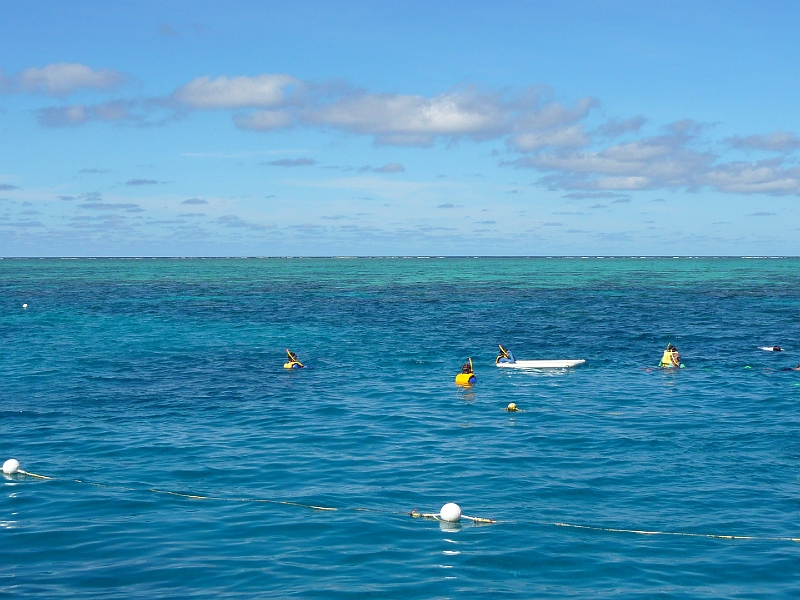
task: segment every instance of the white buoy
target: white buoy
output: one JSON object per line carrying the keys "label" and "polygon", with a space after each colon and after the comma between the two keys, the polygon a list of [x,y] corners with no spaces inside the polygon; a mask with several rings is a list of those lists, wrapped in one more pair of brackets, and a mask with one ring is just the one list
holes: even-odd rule
{"label": "white buoy", "polygon": [[447,503],[441,508],[440,513],[440,517],[443,521],[451,523],[456,523],[460,522],[461,516],[461,509],[458,504],[452,503]]}
{"label": "white buoy", "polygon": [[3,473],[9,475],[17,473],[19,469],[20,465],[19,461],[13,458],[5,461],[2,468],[3,469]]}
{"label": "white buoy", "polygon": [[23,309],[27,309],[28,306],[27,303],[24,303],[22,306]]}

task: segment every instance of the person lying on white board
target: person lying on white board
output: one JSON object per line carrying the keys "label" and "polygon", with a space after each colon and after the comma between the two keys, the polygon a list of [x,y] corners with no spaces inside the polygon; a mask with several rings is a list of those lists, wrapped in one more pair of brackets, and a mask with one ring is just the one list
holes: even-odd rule
{"label": "person lying on white board", "polygon": [[501,363],[514,363],[515,361],[512,353],[501,345],[499,345],[500,353],[496,360],[496,364]]}

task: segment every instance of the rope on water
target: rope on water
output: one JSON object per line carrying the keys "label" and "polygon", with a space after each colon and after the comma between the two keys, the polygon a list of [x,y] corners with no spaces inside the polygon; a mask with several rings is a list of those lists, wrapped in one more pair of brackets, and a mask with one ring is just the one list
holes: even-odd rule
{"label": "rope on water", "polygon": [[672,536],[702,538],[713,539],[736,540],[786,541],[800,543],[800,538],[788,537],[732,535],[696,533],[663,531],[653,531],[602,527],[583,525],[556,522],[545,524],[560,527],[616,533],[624,533],[648,536]]}
{"label": "rope on water", "polygon": [[[420,512],[416,508],[409,512],[361,507],[350,507],[340,508],[308,504],[292,501],[250,497],[232,497],[192,494],[157,488],[140,489],[126,486],[102,483],[79,479],[64,479],[68,481],[93,486],[136,492],[148,492],[173,496],[193,500],[225,502],[262,503],[297,507],[326,512],[341,511],[353,511],[406,516],[453,524],[465,520],[477,525],[486,524],[498,524],[496,520],[486,518],[463,515],[459,506],[453,503],[445,504],[439,513]],[[791,542],[800,544],[800,537],[738,535],[631,529],[606,527],[560,522],[539,522],[539,525],[620,534],[629,534],[647,536],[669,536],[729,540]],[[58,481],[57,478],[37,474],[20,469],[18,461],[10,459],[3,464],[3,473],[7,475],[19,474],[45,480]],[[504,521],[498,523],[510,524],[516,521]]]}
{"label": "rope on water", "polygon": [[471,521],[476,524],[496,523],[494,520],[484,518],[463,516],[458,506],[451,503],[445,505],[439,514],[427,513],[420,513],[415,509],[411,511],[398,511],[361,507],[346,507],[342,508],[317,505],[285,500],[251,497],[234,497],[192,494],[158,488],[136,488],[122,485],[101,483],[83,479],[59,479],[29,472],[19,468],[19,462],[14,459],[9,459],[3,466],[3,473],[7,475],[19,474],[52,481],[67,481],[80,484],[139,493],[146,492],[167,495],[193,500],[224,502],[255,503],[262,503],[297,507],[326,512],[341,511],[349,511],[366,512],[416,517],[434,518],[438,521],[443,522],[457,523],[462,519]]}

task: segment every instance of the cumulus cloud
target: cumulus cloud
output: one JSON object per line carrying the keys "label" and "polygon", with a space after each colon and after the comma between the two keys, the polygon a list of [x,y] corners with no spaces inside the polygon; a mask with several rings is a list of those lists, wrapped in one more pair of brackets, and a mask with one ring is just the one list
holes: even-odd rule
{"label": "cumulus cloud", "polygon": [[[599,125],[590,126],[599,102],[590,96],[574,102],[559,101],[548,87],[533,87],[519,91],[490,91],[474,86],[462,86],[434,95],[375,93],[343,83],[313,84],[285,74],[263,74],[252,76],[201,76],[176,89],[168,98],[113,101],[94,105],[69,105],[40,109],[38,118],[45,127],[74,126],[96,121],[150,125],[150,115],[158,110],[174,110],[173,119],[194,110],[231,110],[236,128],[267,133],[285,127],[309,127],[371,137],[376,144],[428,146],[443,142],[500,140],[505,143],[508,156],[501,164],[540,172],[539,184],[571,193],[565,197],[579,199],[574,194],[609,194],[658,189],[683,189],[693,191],[708,188],[728,193],[785,195],[800,194],[800,169],[785,156],[765,161],[722,160],[702,126],[690,120],[677,121],[660,134],[641,135],[646,117],[612,118]],[[0,82],[4,89],[36,91],[57,95],[80,89],[111,89],[122,82],[121,75],[112,71],[94,71],[83,65],[58,65],[26,70]],[[723,141],[729,149],[771,151],[786,155],[800,148],[800,138],[794,133],[778,130],[768,134],[730,137]],[[301,157],[261,163],[269,166],[297,167],[317,164],[314,159]],[[405,170],[398,162],[380,166],[348,167],[362,172],[399,173]]]}
{"label": "cumulus cloud", "polygon": [[261,165],[287,167],[310,166],[317,164],[317,161],[311,158],[301,157],[303,158],[291,159],[283,159],[267,162],[258,163]]}
{"label": "cumulus cloud", "polygon": [[554,173],[545,179],[552,187],[560,189],[633,190],[686,187],[697,188],[703,184],[697,176],[708,171],[716,158],[711,153],[693,150],[686,146],[692,135],[686,132],[685,123],[671,125],[669,134],[611,146],[598,151],[582,151],[563,153],[542,153],[532,157],[525,157],[506,163],[519,167],[530,167]]}
{"label": "cumulus cloud", "polygon": [[198,198],[191,198],[186,200],[185,199],[182,203],[182,204],[191,205],[201,205],[208,204],[207,200],[202,199]]}
{"label": "cumulus cloud", "polygon": [[774,195],[800,194],[800,167],[786,166],[781,158],[752,162],[740,161],[718,162],[719,157],[707,150],[697,149],[696,142],[702,127],[691,121],[679,121],[668,126],[666,134],[610,146],[597,151],[547,152],[508,161],[502,164],[523,168],[532,168],[549,173],[540,181],[553,189],[564,189],[610,191],[629,191],[663,189],[685,189],[693,191],[706,187],[729,193],[749,194],[758,193]]}
{"label": "cumulus cloud", "polygon": [[797,135],[791,132],[783,131],[778,130],[769,134],[759,135],[753,135],[741,137],[737,135],[730,137],[725,140],[731,147],[740,149],[751,150],[761,150],[785,153],[791,152],[800,148],[800,140]]}
{"label": "cumulus cloud", "polygon": [[782,159],[771,159],[751,163],[738,161],[721,164],[714,167],[705,175],[707,184],[725,192],[746,194],[761,193],[772,195],[800,194],[800,167],[784,168]]}
{"label": "cumulus cloud", "polygon": [[16,186],[9,184],[0,184],[0,191],[10,191],[14,190],[19,189],[18,186]]}
{"label": "cumulus cloud", "polygon": [[209,76],[197,78],[175,91],[173,95],[174,100],[195,109],[251,108],[256,107],[272,107],[281,104],[285,99],[287,88],[300,82],[289,75],[275,74],[265,74],[252,77],[241,76],[237,77],[221,76],[213,79]]}
{"label": "cumulus cloud", "polygon": [[117,88],[126,81],[126,75],[110,69],[103,69],[95,70],[85,65],[78,63],[54,63],[41,68],[33,67],[25,69],[10,77],[4,77],[0,79],[0,91],[13,92],[25,92],[42,94],[54,96],[65,96],[78,91],[89,90],[109,91]]}
{"label": "cumulus cloud", "polygon": [[455,91],[430,98],[411,95],[363,93],[343,98],[331,104],[317,107],[305,113],[304,118],[307,122],[360,134],[373,135],[378,143],[401,145],[431,145],[437,136],[462,136],[485,137],[507,128],[506,116],[497,103],[469,91]]}
{"label": "cumulus cloud", "polygon": [[298,112],[298,122],[371,136],[377,144],[429,146],[441,137],[451,141],[464,137],[479,141],[498,138],[514,133],[511,144],[519,148],[537,148],[545,145],[562,146],[574,146],[588,141],[576,122],[585,116],[597,103],[591,99],[583,99],[571,107],[550,101],[551,94],[545,90],[531,89],[515,96],[486,92],[473,87],[462,87],[431,97],[397,94],[380,94],[348,91],[332,101],[316,101],[310,106]]}
{"label": "cumulus cloud", "polygon": [[431,97],[407,94],[372,93],[342,84],[314,85],[286,75],[265,74],[253,77],[198,78],[174,92],[173,99],[192,109],[243,108],[264,108],[257,111],[233,115],[235,125],[244,130],[267,131],[292,126],[313,126],[371,136],[377,144],[429,146],[439,139],[451,141],[464,137],[476,140],[496,139],[510,134],[509,144],[516,150],[529,151],[547,147],[576,147],[587,144],[590,138],[579,122],[598,104],[596,100],[587,98],[570,105],[554,102],[551,91],[545,88],[532,88],[516,94],[487,92],[474,87],[461,87]]}

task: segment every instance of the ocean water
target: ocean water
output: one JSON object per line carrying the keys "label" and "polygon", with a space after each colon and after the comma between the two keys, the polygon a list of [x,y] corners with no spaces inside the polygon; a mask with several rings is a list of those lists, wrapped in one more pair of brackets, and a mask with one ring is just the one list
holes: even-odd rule
{"label": "ocean water", "polygon": [[[471,259],[252,259],[0,259],[0,460],[16,457],[27,471],[53,477],[49,481],[20,475],[0,477],[0,596],[10,598],[262,598],[497,598],[596,597],[794,598],[800,596],[800,544],[786,538],[800,538],[800,372],[779,370],[800,363],[800,259]],[[587,364],[569,371],[525,372],[493,367],[497,343],[510,347],[518,358],[586,358]],[[496,524],[449,526],[406,514],[413,509],[433,513],[452,500],[468,515],[495,519]],[[686,368],[672,371],[654,369],[667,342],[680,348]],[[453,377],[471,356],[479,382],[470,389],[456,388]],[[282,369],[287,346],[314,369],[289,371]],[[783,353],[761,352],[758,345],[784,345]],[[511,401],[524,410],[511,414],[502,409]]]}

